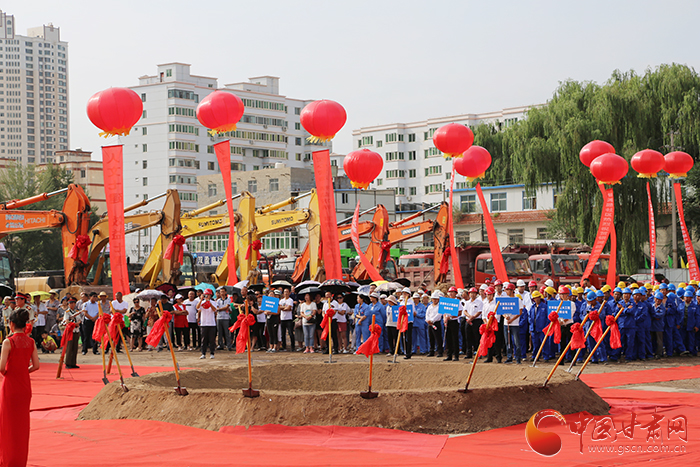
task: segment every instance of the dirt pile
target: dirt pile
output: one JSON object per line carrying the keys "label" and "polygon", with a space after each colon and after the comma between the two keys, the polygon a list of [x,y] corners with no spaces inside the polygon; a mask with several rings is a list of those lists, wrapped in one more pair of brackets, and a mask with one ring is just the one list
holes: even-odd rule
{"label": "dirt pile", "polygon": [[295,426],[312,425],[372,426],[428,433],[455,433],[474,432],[526,422],[538,410],[549,408],[565,413],[584,411],[599,415],[608,412],[609,406],[585,384],[562,371],[557,373],[545,390],[541,386],[549,370],[526,366],[478,365],[467,395],[455,391],[464,385],[469,369],[466,364],[423,362],[375,363],[373,389],[381,394],[376,400],[361,399],[359,392],[367,389],[368,363],[347,362],[332,364],[311,363],[257,364],[253,371],[253,387],[262,393],[255,399],[244,398],[240,390],[247,386],[247,370],[244,366],[185,370],[180,379],[191,395],[180,397],[173,390],[175,380],[172,373],[160,373],[126,380],[130,391],[125,394],[116,382],[106,386],[80,414],[80,419],[141,419],[158,420],[213,430],[228,425],[258,425],[273,423]]}

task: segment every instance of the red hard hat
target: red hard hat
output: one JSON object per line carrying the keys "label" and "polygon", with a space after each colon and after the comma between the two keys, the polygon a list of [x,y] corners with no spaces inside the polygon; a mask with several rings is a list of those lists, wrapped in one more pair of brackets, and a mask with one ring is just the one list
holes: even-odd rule
{"label": "red hard hat", "polygon": [[501,285],[503,284],[502,281],[501,281],[497,279],[494,283],[495,286]]}
{"label": "red hard hat", "polygon": [[448,292],[457,292],[458,290],[455,286],[451,286],[448,290]]}
{"label": "red hard hat", "polygon": [[529,287],[536,287],[537,285],[536,281],[532,280],[534,281],[530,281],[528,284]]}
{"label": "red hard hat", "polygon": [[544,285],[540,287],[539,292],[542,294],[544,294],[546,289],[546,286]]}
{"label": "red hard hat", "polygon": [[558,292],[560,294],[570,294],[571,292],[569,288],[565,286],[560,286]]}
{"label": "red hard hat", "polygon": [[476,287],[472,287],[469,291],[469,293],[478,293],[478,289]]}
{"label": "red hard hat", "polygon": [[514,284],[510,283],[509,283],[504,287],[508,290],[515,290],[515,288],[516,288]]}
{"label": "red hard hat", "polygon": [[489,295],[495,294],[495,290],[494,288],[490,286],[485,291],[486,294]]}

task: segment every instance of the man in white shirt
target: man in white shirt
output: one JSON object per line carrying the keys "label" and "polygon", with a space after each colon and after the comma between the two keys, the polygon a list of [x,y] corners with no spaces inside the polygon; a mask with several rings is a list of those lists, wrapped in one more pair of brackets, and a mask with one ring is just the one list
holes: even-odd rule
{"label": "man in white shirt", "polygon": [[217,291],[218,298],[213,302],[216,308],[216,321],[218,346],[217,350],[225,350],[232,351],[232,346],[231,335],[229,330],[230,324],[230,320],[229,307],[231,302],[224,287],[220,287]]}
{"label": "man in white shirt", "polygon": [[201,301],[197,298],[194,290],[190,290],[188,293],[188,298],[183,302],[188,312],[188,324],[191,334],[191,346],[188,350],[198,349],[201,345],[201,334],[199,326],[197,322],[197,304]]}
{"label": "man in white shirt", "polygon": [[513,298],[518,298],[518,306],[519,314],[508,314],[504,315],[504,327],[506,343],[507,355],[506,363],[512,363],[514,356],[517,364],[521,364],[520,331],[519,325],[521,317],[524,312],[524,307],[523,300],[515,295],[515,286],[509,283],[506,287],[507,296]]}
{"label": "man in white shirt", "polygon": [[[129,306],[127,302],[123,300],[123,295],[120,291],[115,294],[115,300],[111,301],[112,311],[119,313],[123,316],[127,313]],[[121,338],[118,334],[117,336],[111,336],[117,343],[117,352],[121,354],[122,341],[121,343]],[[121,333],[125,333],[125,328],[123,328]]]}
{"label": "man in white shirt", "polygon": [[[323,305],[322,310],[324,316],[329,307],[334,310],[334,316],[332,317],[330,325],[331,325],[330,334],[333,341],[333,353],[338,355],[339,351],[339,346],[337,320],[338,312],[340,308],[338,301],[333,299],[333,295],[328,291],[323,301]],[[331,299],[330,306],[328,301],[329,297]],[[328,349],[326,344],[326,346],[326,352]]]}
{"label": "man in white shirt", "polygon": [[483,302],[479,294],[478,288],[472,287],[469,291],[469,297],[466,301],[463,308],[463,315],[465,320],[464,325],[464,330],[463,347],[466,358],[473,358],[473,353],[478,347],[480,339],[479,328],[481,322],[480,318],[483,310]]}
{"label": "man in white shirt", "polygon": [[48,353],[41,345],[42,338],[41,336],[45,329],[46,323],[46,318],[48,314],[48,310],[45,304],[41,300],[41,296],[38,294],[33,296],[33,302],[31,306],[34,316],[36,320],[34,324],[32,333],[37,345],[42,351],[42,353]]}
{"label": "man in white shirt", "polygon": [[429,330],[430,348],[429,357],[435,356],[435,352],[437,349],[437,357],[439,358],[443,356],[443,332],[442,315],[439,311],[439,300],[443,293],[435,290],[430,297],[432,302],[427,306],[425,319]]}
{"label": "man in white shirt", "polygon": [[282,352],[287,350],[286,341],[287,334],[289,335],[290,343],[290,348],[293,353],[295,351],[294,330],[293,310],[294,306],[293,300],[290,296],[290,288],[283,288],[282,297],[279,302],[280,318],[281,338],[280,343]]}
{"label": "man in white shirt", "polygon": [[90,295],[89,300],[84,302],[82,308],[84,314],[83,325],[83,333],[81,337],[83,344],[82,354],[85,355],[90,347],[92,347],[93,354],[98,355],[98,341],[94,341],[92,338],[92,334],[94,329],[95,323],[99,316],[99,304],[97,300],[97,294],[93,291]]}

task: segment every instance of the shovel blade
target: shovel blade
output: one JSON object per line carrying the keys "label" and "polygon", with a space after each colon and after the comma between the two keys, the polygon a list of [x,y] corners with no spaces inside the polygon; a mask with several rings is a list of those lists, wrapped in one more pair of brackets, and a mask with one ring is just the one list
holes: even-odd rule
{"label": "shovel blade", "polygon": [[102,380],[105,385],[108,385],[110,383],[108,379],[109,378],[103,377]]}
{"label": "shovel blade", "polygon": [[467,388],[462,388],[464,389],[460,389],[459,388],[458,393],[462,393],[465,394],[469,392],[469,389]]}
{"label": "shovel blade", "polygon": [[121,386],[125,393],[129,391],[129,390],[124,383],[121,383]]}
{"label": "shovel blade", "polygon": [[188,394],[188,390],[187,392],[186,388],[178,386],[174,388],[176,393],[179,395],[183,396],[187,396]]}
{"label": "shovel blade", "polygon": [[136,372],[135,371],[131,373],[131,376],[134,377],[140,377],[140,375]]}
{"label": "shovel blade", "polygon": [[378,392],[373,392],[370,390],[368,391],[364,391],[360,393],[361,397],[364,399],[373,399],[378,397]]}
{"label": "shovel blade", "polygon": [[244,396],[245,397],[252,398],[259,397],[260,393],[258,390],[255,390],[251,388],[247,388],[249,389],[243,389],[242,392]]}

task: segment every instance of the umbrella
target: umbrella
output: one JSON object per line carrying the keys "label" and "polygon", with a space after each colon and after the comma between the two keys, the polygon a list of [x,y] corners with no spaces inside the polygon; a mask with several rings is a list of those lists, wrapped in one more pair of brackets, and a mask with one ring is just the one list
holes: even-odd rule
{"label": "umbrella", "polygon": [[13,289],[9,286],[5,284],[0,284],[0,297],[4,298],[6,296],[11,296],[13,293]]}
{"label": "umbrella", "polygon": [[311,280],[307,280],[299,283],[295,286],[298,290],[298,288],[302,288],[310,286],[319,286],[320,284],[320,282]]}
{"label": "umbrella", "polygon": [[394,281],[404,286],[405,287],[409,287],[411,286],[411,282],[410,279],[406,278],[398,278]]}
{"label": "umbrella", "polygon": [[164,283],[154,288],[157,290],[161,291],[166,294],[171,290],[174,292],[177,292],[177,287],[172,284],[168,283]]}
{"label": "umbrella", "polygon": [[389,282],[385,280],[378,280],[380,281],[375,281],[370,284],[371,285],[379,286],[380,285]]}
{"label": "umbrella", "polygon": [[357,290],[357,294],[367,296],[369,296],[370,290],[370,285],[362,285],[364,286],[360,286]]}
{"label": "umbrella", "polygon": [[307,287],[297,291],[297,296],[303,298],[304,295],[308,293],[312,295],[312,297],[317,294],[321,294],[323,292],[318,287],[310,286],[308,287]]}
{"label": "umbrella", "polygon": [[194,287],[196,291],[197,290],[201,290],[204,291],[208,289],[215,290],[215,288],[212,284],[206,283],[200,283]]}
{"label": "umbrella", "polygon": [[265,284],[263,283],[258,283],[256,284],[252,284],[247,287],[250,290],[257,291],[261,291],[265,288]]}
{"label": "umbrella", "polygon": [[376,289],[377,292],[384,293],[393,293],[394,291],[401,290],[405,287],[404,286],[396,282],[386,282],[384,283],[379,285]]}
{"label": "umbrella", "polygon": [[291,288],[292,286],[292,284],[284,280],[277,280],[271,284],[271,287],[276,287]]}
{"label": "umbrella", "polygon": [[195,288],[191,286],[185,286],[177,289],[177,293],[178,293],[184,296],[186,299],[190,291],[195,291]]}
{"label": "umbrella", "polygon": [[351,289],[352,290],[357,290],[360,286],[361,285],[356,282],[355,282],[349,281],[351,282],[347,282],[347,284]]}
{"label": "umbrella", "polygon": [[344,295],[345,303],[347,303],[350,308],[352,309],[357,305],[357,301],[358,293],[356,292],[351,292],[349,293]]}
{"label": "umbrella", "polygon": [[154,298],[159,299],[163,293],[162,291],[150,289],[142,290],[139,294],[135,295],[142,301],[150,301],[151,298]]}
{"label": "umbrella", "polygon": [[42,300],[47,299],[50,297],[49,293],[44,291],[33,291],[35,292],[30,292],[30,295],[32,298],[39,295]]}
{"label": "umbrella", "polygon": [[239,282],[233,285],[233,287],[238,287],[236,288],[242,289],[243,287],[247,287],[249,283],[249,280],[242,280],[244,281],[239,281]]}
{"label": "umbrella", "polygon": [[350,291],[350,287],[346,283],[341,280],[337,279],[328,279],[319,286],[320,289],[325,292],[330,292],[334,294],[346,292]]}

